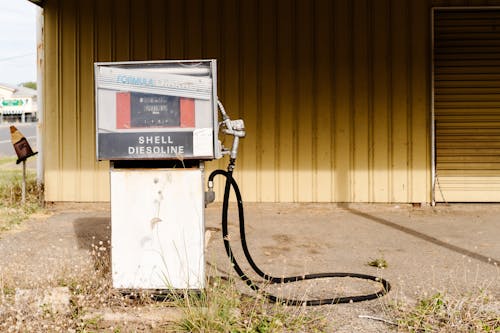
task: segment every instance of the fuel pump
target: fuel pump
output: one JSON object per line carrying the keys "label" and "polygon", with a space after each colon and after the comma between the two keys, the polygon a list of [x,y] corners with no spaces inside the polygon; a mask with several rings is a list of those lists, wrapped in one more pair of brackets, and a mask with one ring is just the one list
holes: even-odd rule
{"label": "fuel pump", "polygon": [[[240,140],[246,136],[244,120],[231,120],[216,95],[216,60],[198,60],[193,61],[121,62],[95,63],[96,110],[96,144],[97,160],[110,160],[111,200],[111,255],[113,287],[121,290],[138,289],[161,290],[184,289],[203,289],[205,284],[204,229],[204,207],[215,199],[213,188],[215,176],[225,176],[225,183],[222,210],[222,234],[226,252],[240,278],[251,288],[274,302],[280,302],[290,305],[316,305],[363,301],[381,297],[390,290],[390,284],[385,280],[371,275],[352,273],[322,273],[278,278],[265,273],[256,265],[247,247],[242,196],[233,176]],[[321,278],[351,277],[379,282],[382,288],[376,293],[314,300],[300,300],[280,298],[263,291],[240,267],[231,248],[228,226],[229,197],[231,189],[235,192],[238,210],[241,245],[246,259],[256,274],[268,283],[286,283]],[[205,161],[220,158],[229,155],[228,170],[215,170],[208,176],[208,190],[204,192],[205,172]],[[224,147],[218,139],[219,131],[233,138],[231,147]]]}
{"label": "fuel pump", "polygon": [[222,153],[217,136],[219,131],[216,91],[216,60],[193,60],[189,61],[119,62],[95,63],[96,124],[96,151],[98,160],[108,160],[110,165],[111,227],[111,266],[113,287],[122,290],[144,290],[203,289],[205,282],[204,231],[204,217],[205,197],[204,192],[205,162],[220,157]]}

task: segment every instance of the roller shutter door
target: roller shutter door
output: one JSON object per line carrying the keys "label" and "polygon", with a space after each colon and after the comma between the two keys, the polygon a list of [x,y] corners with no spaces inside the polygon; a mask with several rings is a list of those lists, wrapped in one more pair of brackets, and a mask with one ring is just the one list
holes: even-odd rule
{"label": "roller shutter door", "polygon": [[436,178],[435,195],[436,201],[461,202],[500,202],[500,9],[435,9],[434,15],[434,101],[436,160]]}

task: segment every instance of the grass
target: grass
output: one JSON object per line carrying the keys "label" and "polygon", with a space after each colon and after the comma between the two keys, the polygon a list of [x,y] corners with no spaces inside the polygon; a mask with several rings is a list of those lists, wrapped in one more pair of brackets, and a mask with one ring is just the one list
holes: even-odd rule
{"label": "grass", "polygon": [[429,297],[423,298],[418,301],[416,305],[410,306],[407,304],[399,304],[392,307],[393,315],[400,331],[409,332],[500,332],[500,312],[498,302],[495,309],[493,297],[483,290],[478,290],[455,296],[443,293],[437,293]]}
{"label": "grass", "polygon": [[370,260],[367,264],[369,266],[378,268],[383,269],[388,267],[388,265],[387,261],[383,258],[378,258]]}
{"label": "grass", "polygon": [[6,165],[6,164],[10,164],[16,161],[16,158],[14,157],[0,157],[0,167]]}
{"label": "grass", "polygon": [[32,171],[27,169],[26,194],[26,203],[22,204],[21,200],[22,194],[22,166],[11,167],[12,163],[16,160],[12,157],[5,158],[0,158],[0,231],[7,231],[19,224],[41,208],[40,201],[40,197],[44,189],[40,189],[36,181],[36,174]]}
{"label": "grass", "polygon": [[316,314],[309,313],[302,307],[288,307],[281,304],[272,304],[262,297],[252,297],[242,294],[236,287],[235,281],[231,279],[214,278],[209,285],[199,296],[178,298],[175,303],[183,312],[183,318],[171,325],[170,329],[174,332],[223,332],[242,333],[293,332],[325,332],[327,327],[325,318]]}

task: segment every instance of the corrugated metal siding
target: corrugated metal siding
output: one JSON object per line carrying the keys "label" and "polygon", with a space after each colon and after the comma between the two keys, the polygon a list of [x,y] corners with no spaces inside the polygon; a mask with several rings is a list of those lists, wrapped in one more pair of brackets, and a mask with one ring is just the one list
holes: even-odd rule
{"label": "corrugated metal siding", "polygon": [[435,108],[436,130],[436,169],[437,179],[436,200],[441,201],[479,201],[500,202],[500,31],[500,9],[469,9],[453,10],[447,9],[435,11]]}
{"label": "corrugated metal siding", "polygon": [[[108,164],[94,161],[94,123],[92,63],[96,61],[209,58],[218,58],[219,95],[231,116],[245,119],[248,136],[243,141],[235,175],[240,184],[246,201],[289,202],[430,202],[430,142],[429,137],[430,97],[430,1],[394,0],[339,0],[335,1],[287,0],[188,0],[184,1],[140,0],[47,0],[45,6],[46,61],[45,70],[45,163],[46,199],[50,201],[101,201],[109,199]],[[210,162],[210,168],[224,167],[225,162]]]}

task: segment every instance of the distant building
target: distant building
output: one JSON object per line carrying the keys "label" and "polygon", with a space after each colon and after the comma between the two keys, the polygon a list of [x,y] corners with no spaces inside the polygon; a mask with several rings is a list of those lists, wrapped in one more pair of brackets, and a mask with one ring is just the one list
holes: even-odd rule
{"label": "distant building", "polygon": [[37,91],[32,89],[20,86],[16,86],[0,83],[0,123],[32,122],[36,122],[38,118],[37,115]]}

